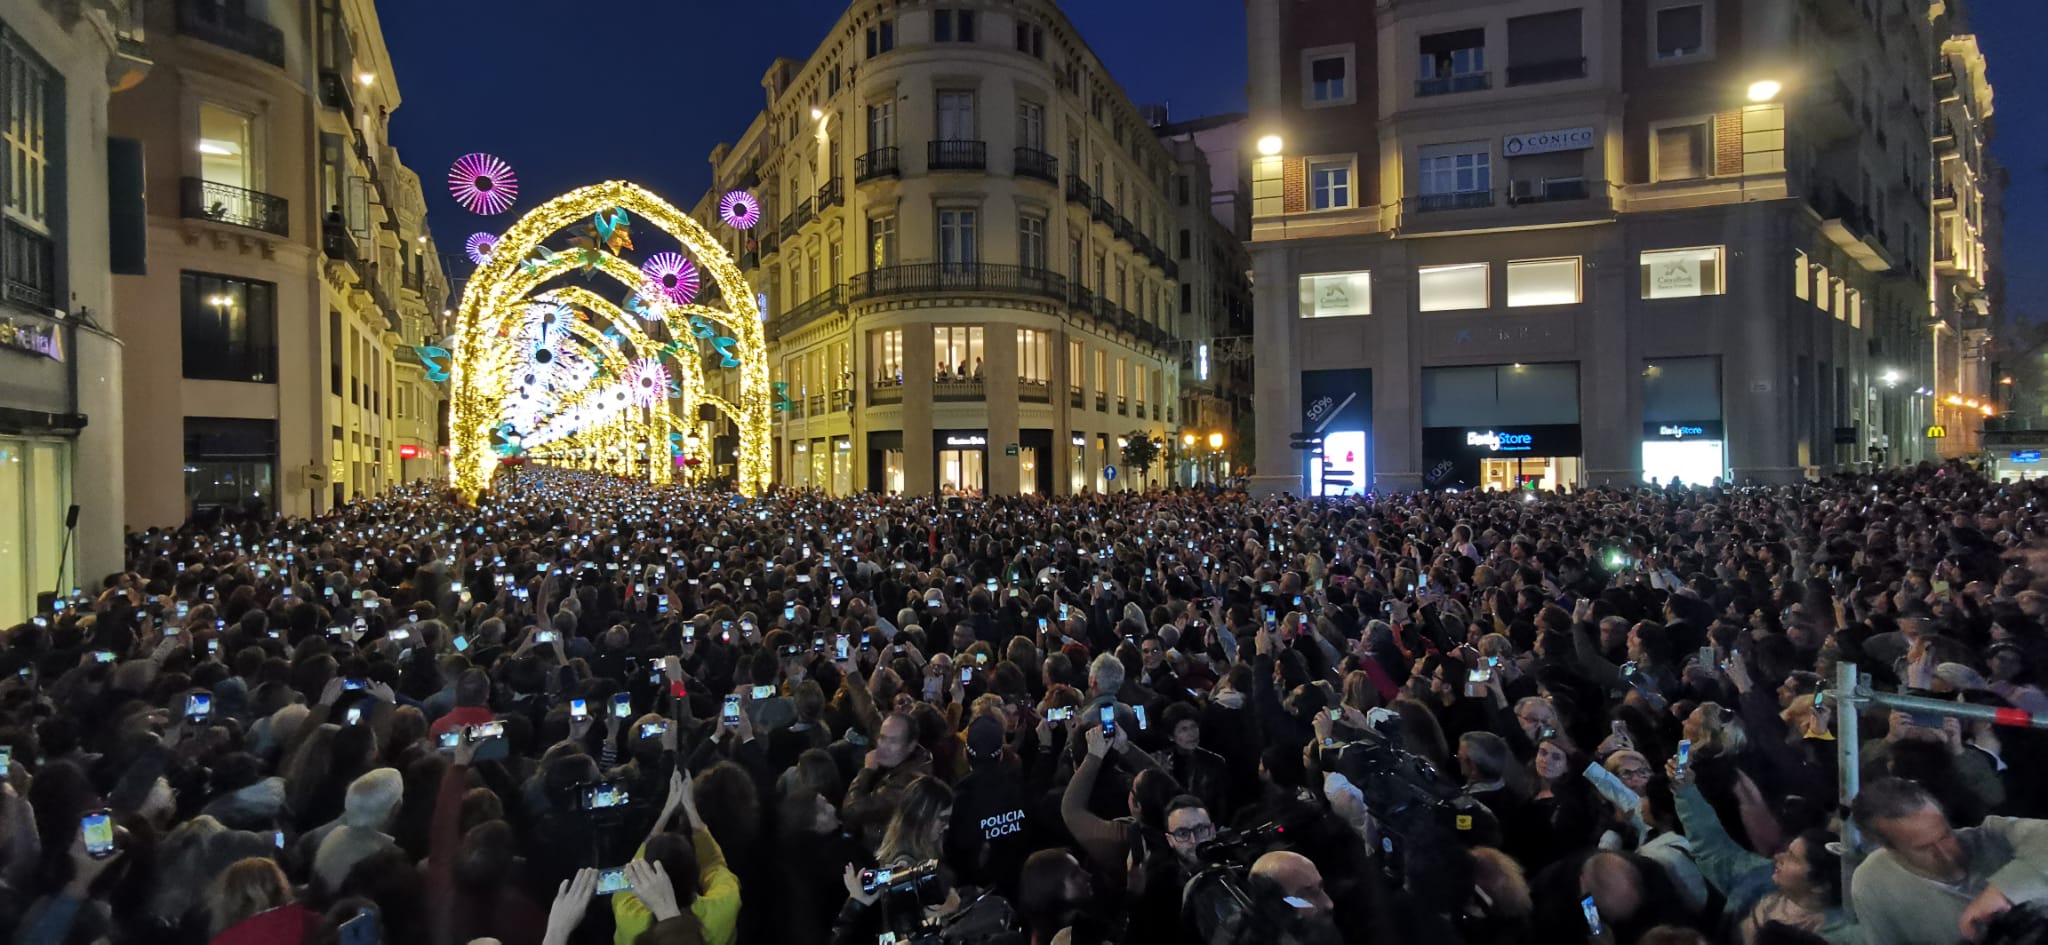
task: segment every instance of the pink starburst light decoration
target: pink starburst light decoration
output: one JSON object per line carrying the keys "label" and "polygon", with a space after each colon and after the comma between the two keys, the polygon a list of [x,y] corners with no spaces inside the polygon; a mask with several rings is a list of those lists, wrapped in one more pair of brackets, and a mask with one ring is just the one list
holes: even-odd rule
{"label": "pink starburst light decoration", "polygon": [[723,196],[719,206],[721,217],[724,223],[739,229],[750,229],[759,222],[761,213],[759,201],[751,194],[743,190],[733,190]]}
{"label": "pink starburst light decoration", "polygon": [[502,212],[513,205],[518,192],[517,179],[508,163],[497,157],[483,153],[470,153],[458,159],[451,168],[449,182],[451,195],[469,211],[483,215],[490,215]]}
{"label": "pink starburst light decoration", "polygon": [[650,257],[643,263],[642,272],[653,286],[675,304],[689,304],[701,286],[695,265],[679,254],[671,252],[663,252]]}
{"label": "pink starburst light decoration", "polygon": [[629,370],[629,383],[634,401],[643,406],[652,407],[660,406],[667,400],[670,377],[668,370],[655,358],[643,358],[633,363]]}
{"label": "pink starburst light decoration", "polygon": [[472,262],[480,265],[484,263],[498,242],[498,236],[487,232],[478,232],[468,237],[464,244],[466,253]]}

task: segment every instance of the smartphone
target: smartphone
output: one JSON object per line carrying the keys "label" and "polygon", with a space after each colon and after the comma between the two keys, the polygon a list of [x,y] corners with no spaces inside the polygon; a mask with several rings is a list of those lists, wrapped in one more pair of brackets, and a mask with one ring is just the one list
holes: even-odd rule
{"label": "smartphone", "polygon": [[785,604],[783,615],[783,619],[787,622],[793,622],[796,618],[796,605],[793,601]]}
{"label": "smartphone", "polygon": [[381,940],[379,927],[375,915],[367,911],[363,912],[343,923],[338,930],[338,945],[380,945]]}
{"label": "smartphone", "polygon": [[963,686],[966,685],[972,681],[973,667],[969,667],[960,669],[960,681]]}
{"label": "smartphone", "polygon": [[587,700],[578,698],[570,700],[570,715],[573,721],[581,721],[588,718]]}
{"label": "smartphone", "polygon": [[756,700],[762,700],[773,698],[777,692],[773,685],[755,685],[751,691],[751,697]]}
{"label": "smartphone", "polygon": [[640,737],[645,738],[658,738],[667,732],[669,724],[665,721],[641,724],[640,729]]}
{"label": "smartphone", "polygon": [[1691,743],[1690,739],[1682,739],[1678,745],[1676,756],[1676,771],[1681,776],[1685,773],[1690,761]]}
{"label": "smartphone", "polygon": [[535,638],[535,643],[546,644],[551,644],[556,640],[557,636],[555,632],[550,630],[544,630],[536,633]]}
{"label": "smartphone", "polygon": [[96,663],[105,664],[110,664],[115,662],[115,653],[105,650],[99,650],[94,652],[94,658]]}
{"label": "smartphone", "polygon": [[631,695],[625,692],[614,694],[612,707],[614,717],[621,719],[629,718],[632,712]]}
{"label": "smartphone", "polygon": [[115,853],[115,837],[110,810],[101,809],[85,813],[81,819],[81,831],[87,852],[94,858],[105,858]]}
{"label": "smartphone", "polygon": [[1492,671],[1487,668],[1476,668],[1469,671],[1464,694],[1469,697],[1475,697],[1483,695],[1492,677]]}
{"label": "smartphone", "polygon": [[473,742],[479,742],[502,737],[503,733],[503,723],[494,721],[469,727],[467,735],[468,739]]}
{"label": "smartphone", "polygon": [[1812,704],[1813,708],[1818,709],[1823,707],[1826,693],[1825,690],[1818,690],[1813,694]]}
{"label": "smartphone", "polygon": [[343,691],[357,691],[366,688],[366,682],[363,678],[348,677],[344,677],[342,685]]}
{"label": "smartphone", "polygon": [[736,725],[740,716],[740,697],[736,694],[730,694],[725,697],[721,711],[721,721],[724,726],[731,727]]}
{"label": "smartphone", "polygon": [[452,752],[460,743],[464,734],[458,727],[442,733],[438,738],[437,746],[439,750]]}
{"label": "smartphone", "polygon": [[1599,912],[1594,896],[1588,895],[1581,900],[1581,907],[1591,935],[1596,937],[1604,935]]}
{"label": "smartphone", "polygon": [[1076,710],[1074,706],[1059,706],[1050,708],[1046,711],[1045,719],[1050,722],[1064,722],[1072,719]]}
{"label": "smartphone", "polygon": [[9,776],[11,772],[11,758],[12,746],[0,745],[0,778],[4,778]]}
{"label": "smartphone", "polygon": [[990,592],[994,592],[998,590],[998,583],[996,579],[992,577],[985,580],[985,587]]}
{"label": "smartphone", "polygon": [[1333,722],[1339,722],[1343,720],[1343,709],[1339,707],[1327,709],[1328,718]]}
{"label": "smartphone", "polygon": [[360,706],[351,706],[346,713],[346,724],[353,726],[360,724],[362,716],[362,710]]}
{"label": "smartphone", "polygon": [[1697,660],[1699,665],[1704,668],[1712,668],[1716,665],[1715,648],[1710,645],[1708,646],[1703,646],[1699,648]]}
{"label": "smartphone", "polygon": [[1099,719],[1105,738],[1113,737],[1115,733],[1116,713],[1114,705],[1105,705],[1099,709]]}
{"label": "smartphone", "polygon": [[886,885],[892,880],[894,869],[863,869],[860,874],[860,881],[864,893],[872,893]]}
{"label": "smartphone", "polygon": [[205,721],[210,717],[212,697],[210,693],[196,692],[188,695],[185,711],[186,719],[193,721]]}
{"label": "smartphone", "polygon": [[1133,704],[1133,710],[1139,731],[1143,731],[1148,729],[1148,723],[1145,705],[1140,704]]}
{"label": "smartphone", "polygon": [[280,830],[273,830],[273,844],[275,849],[282,850],[285,848],[285,839],[284,832]]}
{"label": "smartphone", "polygon": [[850,658],[849,649],[850,639],[846,634],[841,634],[836,637],[835,644],[835,659],[841,661],[846,660]]}
{"label": "smartphone", "polygon": [[458,653],[465,653],[471,644],[466,637],[458,635],[452,638],[451,642],[453,647]]}
{"label": "smartphone", "polygon": [[602,870],[595,891],[596,895],[611,895],[618,892],[629,891],[631,887],[623,868]]}

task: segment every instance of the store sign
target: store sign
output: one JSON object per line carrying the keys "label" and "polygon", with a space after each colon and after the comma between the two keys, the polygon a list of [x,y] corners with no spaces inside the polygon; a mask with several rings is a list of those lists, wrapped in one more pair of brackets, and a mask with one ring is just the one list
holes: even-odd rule
{"label": "store sign", "polygon": [[1673,259],[1652,263],[1653,297],[1698,295],[1700,290],[1700,268],[1696,261],[1689,259]]}
{"label": "store sign", "polygon": [[398,448],[398,454],[401,459],[411,459],[416,458],[421,454],[418,446],[410,444],[401,444]]}
{"label": "store sign", "polygon": [[1465,436],[1465,445],[1473,447],[1483,447],[1493,452],[1529,452],[1533,448],[1534,438],[1532,434],[1511,432],[1498,432],[1490,430],[1484,432],[1468,431]]}
{"label": "store sign", "polygon": [[1311,274],[1301,276],[1299,282],[1299,300],[1302,318],[1369,315],[1371,296],[1370,273],[1365,271]]}
{"label": "store sign", "polygon": [[1591,126],[1503,136],[1502,153],[1508,157],[1590,149],[1594,146],[1596,138],[1595,131]]}
{"label": "store sign", "polygon": [[1926,437],[1932,439],[1939,439],[1946,438],[1947,434],[1945,426],[1937,424],[1929,426],[1926,431]]}
{"label": "store sign", "polygon": [[2011,452],[2011,462],[2018,464],[2038,464],[2041,459],[2041,450],[2017,450]]}
{"label": "store sign", "polygon": [[949,434],[945,440],[945,445],[949,447],[971,447],[986,446],[987,442],[986,437],[982,435],[969,435]]}
{"label": "store sign", "polygon": [[17,322],[13,317],[0,319],[0,346],[35,355],[41,355],[59,363],[65,360],[61,337],[56,326],[41,326],[30,323]]}
{"label": "store sign", "polygon": [[1723,427],[1721,421],[1665,421],[1644,423],[1644,439],[1685,440],[1718,440],[1723,438]]}

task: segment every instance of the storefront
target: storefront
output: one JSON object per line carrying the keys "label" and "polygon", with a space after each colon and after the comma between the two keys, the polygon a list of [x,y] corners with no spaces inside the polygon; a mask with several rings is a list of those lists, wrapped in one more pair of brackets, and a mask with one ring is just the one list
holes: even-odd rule
{"label": "storefront", "polygon": [[1576,487],[1581,483],[1582,451],[1579,425],[1550,425],[1426,428],[1421,432],[1426,485],[1432,488],[1497,491],[1518,490],[1554,490],[1565,486]]}
{"label": "storefront", "polygon": [[934,432],[935,480],[940,494],[981,494],[986,490],[987,444],[986,430],[951,430]]}
{"label": "storefront", "polygon": [[891,494],[901,494],[905,487],[905,469],[904,440],[902,431],[875,431],[867,434],[868,465],[867,491]]}
{"label": "storefront", "polygon": [[1052,495],[1054,478],[1053,449],[1054,435],[1051,429],[1020,429],[1019,434],[1019,453],[1016,459],[1019,465],[1019,493],[1029,495]]}
{"label": "storefront", "polygon": [[2023,481],[2043,477],[2048,471],[2042,460],[2045,450],[2041,448],[1997,450],[1991,454],[1990,473],[1995,481]]}
{"label": "storefront", "polygon": [[1644,481],[1653,485],[1669,485],[1675,481],[1688,485],[1705,485],[1727,477],[1727,456],[1721,420],[1645,422],[1641,455]]}
{"label": "storefront", "polygon": [[1069,470],[1069,494],[1080,495],[1088,489],[1088,473],[1086,439],[1085,434],[1075,433],[1070,436]]}
{"label": "storefront", "polygon": [[853,444],[850,437],[841,437],[831,440],[831,465],[832,469],[831,488],[832,494],[839,496],[849,495],[852,491],[853,465]]}
{"label": "storefront", "polygon": [[[1303,371],[1301,380],[1303,413],[1299,430],[1323,436],[1323,455],[1320,463],[1303,453],[1308,495],[1357,495],[1369,491],[1372,480],[1371,441],[1372,417],[1372,378],[1370,369]],[[1327,489],[1324,485],[1324,469],[1349,474],[1337,476]]]}

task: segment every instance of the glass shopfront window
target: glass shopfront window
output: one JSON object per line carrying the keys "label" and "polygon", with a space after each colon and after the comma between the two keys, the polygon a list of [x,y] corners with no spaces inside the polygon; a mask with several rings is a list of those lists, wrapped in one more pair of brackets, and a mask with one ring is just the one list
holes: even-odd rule
{"label": "glass shopfront window", "polygon": [[63,521],[71,499],[71,442],[59,439],[0,437],[0,626],[12,626],[33,616],[37,592],[58,590],[60,572],[74,575],[73,584],[83,584],[58,556],[62,543]]}
{"label": "glass shopfront window", "polygon": [[831,446],[832,485],[831,490],[834,495],[843,496],[851,494],[853,490],[852,484],[853,464],[852,440],[848,438],[840,438],[832,441]]}
{"label": "glass shopfront window", "polygon": [[1079,495],[1085,491],[1088,485],[1086,447],[1085,436],[1074,434],[1071,438],[1069,478],[1069,489],[1071,494]]}

